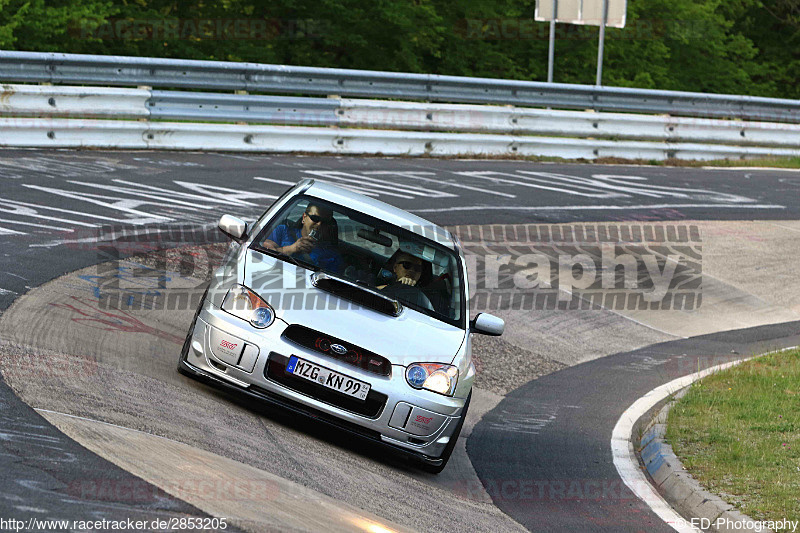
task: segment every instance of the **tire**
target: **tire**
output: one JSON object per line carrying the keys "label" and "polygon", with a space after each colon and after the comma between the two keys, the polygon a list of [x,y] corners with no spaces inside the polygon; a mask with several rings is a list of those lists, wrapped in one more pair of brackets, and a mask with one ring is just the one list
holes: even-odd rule
{"label": "tire", "polygon": [[438,474],[442,472],[446,466],[453,452],[456,445],[465,420],[471,399],[471,390],[470,392],[464,406],[460,419],[454,432],[440,457],[442,459],[442,463],[438,465],[434,465],[425,463],[421,464],[421,469],[432,474]]}
{"label": "tire", "polygon": [[195,313],[180,353],[180,356],[177,369],[180,374],[187,374],[182,368],[182,363],[187,360],[188,352],[191,345],[191,341],[196,324],[196,322],[204,303],[208,293],[208,289],[206,289],[200,301],[198,308]]}

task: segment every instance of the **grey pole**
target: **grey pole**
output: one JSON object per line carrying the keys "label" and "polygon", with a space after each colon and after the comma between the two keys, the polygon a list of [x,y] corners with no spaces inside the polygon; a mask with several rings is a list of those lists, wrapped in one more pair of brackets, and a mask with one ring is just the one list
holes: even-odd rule
{"label": "grey pole", "polygon": [[555,28],[557,13],[557,0],[552,0],[552,18],[550,22],[549,47],[548,56],[548,68],[547,83],[553,83],[554,58],[555,34]]}
{"label": "grey pole", "polygon": [[597,67],[596,82],[597,87],[602,85],[602,76],[603,64],[604,48],[605,30],[608,20],[609,0],[603,0],[603,16],[602,23],[600,27]]}

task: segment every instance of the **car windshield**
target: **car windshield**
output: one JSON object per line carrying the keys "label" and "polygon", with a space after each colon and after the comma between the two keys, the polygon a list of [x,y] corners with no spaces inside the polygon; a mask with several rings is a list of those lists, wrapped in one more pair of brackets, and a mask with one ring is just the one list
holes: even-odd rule
{"label": "car windshield", "polygon": [[458,327],[464,327],[464,297],[459,256],[453,250],[407,229],[392,225],[346,207],[306,196],[300,196],[287,205],[259,234],[253,242],[252,248],[274,255],[284,254],[283,258],[302,266],[325,272],[382,293],[416,310]]}

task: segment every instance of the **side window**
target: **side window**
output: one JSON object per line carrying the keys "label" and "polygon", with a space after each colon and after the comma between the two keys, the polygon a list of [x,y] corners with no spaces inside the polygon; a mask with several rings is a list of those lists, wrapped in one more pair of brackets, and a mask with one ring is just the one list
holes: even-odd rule
{"label": "side window", "polygon": [[294,205],[289,211],[286,216],[285,219],[282,223],[294,224],[300,219],[307,208],[308,204],[308,200],[303,200]]}
{"label": "side window", "polygon": [[287,207],[283,215],[277,218],[268,226],[262,230],[262,236],[257,243],[257,245],[263,246],[265,242],[277,227],[283,224],[291,226],[295,224],[299,220],[306,208],[308,202],[306,199]]}

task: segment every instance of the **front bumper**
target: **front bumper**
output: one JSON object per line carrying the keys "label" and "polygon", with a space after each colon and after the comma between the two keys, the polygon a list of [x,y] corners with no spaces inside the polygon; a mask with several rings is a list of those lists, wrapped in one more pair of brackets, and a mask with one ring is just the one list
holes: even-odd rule
{"label": "front bumper", "polygon": [[[458,425],[466,399],[443,396],[429,391],[412,389],[405,380],[405,367],[393,364],[391,377],[377,375],[300,346],[281,337],[287,325],[280,320],[264,330],[255,330],[245,322],[215,307],[206,301],[200,310],[178,368],[180,372],[210,385],[276,406],[337,427],[433,465],[441,464],[440,457]],[[346,401],[333,403],[330,396],[338,393],[323,394],[320,386],[287,374],[279,376],[275,373],[292,354],[370,384],[371,390],[366,403],[372,402],[369,408],[357,409]],[[212,336],[218,344],[220,334],[233,343],[241,341],[247,344],[239,363],[218,349],[212,350]],[[426,427],[417,420],[431,425]]]}

